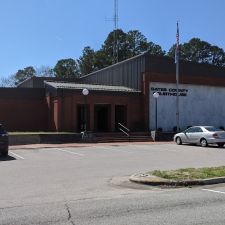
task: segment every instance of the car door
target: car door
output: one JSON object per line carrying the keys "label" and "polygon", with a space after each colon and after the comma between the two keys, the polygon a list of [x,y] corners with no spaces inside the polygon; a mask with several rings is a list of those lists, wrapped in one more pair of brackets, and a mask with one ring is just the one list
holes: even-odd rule
{"label": "car door", "polygon": [[193,136],[192,138],[192,135],[195,129],[194,127],[190,127],[192,128],[187,128],[189,129],[185,130],[184,134],[184,138],[183,142],[189,143],[193,143],[192,140]]}
{"label": "car door", "polygon": [[191,143],[198,143],[200,139],[202,136],[203,131],[200,127],[196,127],[193,129],[193,133],[191,135]]}

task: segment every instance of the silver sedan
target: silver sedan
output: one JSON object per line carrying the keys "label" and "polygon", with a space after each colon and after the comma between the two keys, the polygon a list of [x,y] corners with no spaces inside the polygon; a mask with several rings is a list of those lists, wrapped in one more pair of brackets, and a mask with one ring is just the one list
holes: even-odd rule
{"label": "silver sedan", "polygon": [[210,144],[216,144],[220,147],[223,147],[225,143],[225,131],[222,130],[214,127],[212,126],[194,126],[192,127],[191,127],[182,132],[178,133],[174,136],[174,140],[178,145],[182,145],[180,144],[184,143],[198,144],[201,145],[203,147],[207,147],[209,143]]}

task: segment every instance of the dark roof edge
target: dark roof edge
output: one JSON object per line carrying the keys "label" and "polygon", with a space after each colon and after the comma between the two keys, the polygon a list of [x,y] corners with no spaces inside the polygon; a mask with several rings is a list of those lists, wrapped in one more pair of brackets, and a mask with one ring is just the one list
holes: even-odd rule
{"label": "dark roof edge", "polygon": [[[117,66],[124,63],[131,61],[134,59],[144,56],[147,56],[153,59],[156,58],[168,61],[174,62],[174,58],[166,55],[160,56],[153,55],[151,54],[147,51],[146,51],[141,54],[125,60],[115,64],[93,72],[89,74],[85,75],[80,78],[82,81],[82,79],[96,74],[97,73],[104,71]],[[191,62],[193,61],[180,60],[179,62],[182,64],[192,65],[195,66],[202,67],[202,66],[210,68],[214,68],[220,70],[225,70],[225,67],[221,66],[212,65],[212,64],[203,63]]]}
{"label": "dark roof edge", "polygon": [[[189,61],[180,59],[179,62],[179,63],[184,64],[186,64],[196,66],[202,66],[206,67],[220,69],[221,71],[221,69],[225,70],[225,67],[221,66],[218,66],[206,63],[201,63]],[[170,61],[174,62],[175,65],[175,59],[172,57],[166,55],[164,56],[157,56],[149,54],[144,54],[148,56],[150,56],[148,57],[155,59],[153,58],[157,58]]]}
{"label": "dark roof edge", "polygon": [[25,83],[29,80],[34,80],[32,79],[36,76],[31,76],[33,77],[30,77],[21,82],[17,85],[15,86],[18,87]]}

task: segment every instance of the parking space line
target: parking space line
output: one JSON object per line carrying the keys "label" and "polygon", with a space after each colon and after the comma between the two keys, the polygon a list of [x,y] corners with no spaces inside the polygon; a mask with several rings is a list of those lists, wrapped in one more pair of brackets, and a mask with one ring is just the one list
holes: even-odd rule
{"label": "parking space line", "polygon": [[17,154],[10,151],[9,152],[10,154],[16,156],[16,157],[24,160],[26,158],[24,158],[21,156],[20,156]]}
{"label": "parking space line", "polygon": [[69,153],[72,154],[80,156],[84,156],[84,154],[82,154],[70,151],[62,149],[57,148],[53,148],[56,150]]}
{"label": "parking space line", "polygon": [[225,194],[225,192],[221,191],[212,190],[210,189],[201,189],[204,191],[212,192],[216,193]]}

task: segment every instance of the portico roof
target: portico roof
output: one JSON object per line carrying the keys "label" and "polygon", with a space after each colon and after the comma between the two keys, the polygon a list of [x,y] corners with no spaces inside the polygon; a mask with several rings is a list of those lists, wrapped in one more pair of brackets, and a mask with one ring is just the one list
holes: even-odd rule
{"label": "portico roof", "polygon": [[122,92],[137,93],[141,93],[141,91],[127,87],[123,86],[114,86],[106,85],[88,84],[81,83],[61,82],[55,82],[45,81],[45,84],[56,89],[63,89],[81,90],[85,88],[89,89],[87,90],[97,91],[101,91],[118,92]]}

